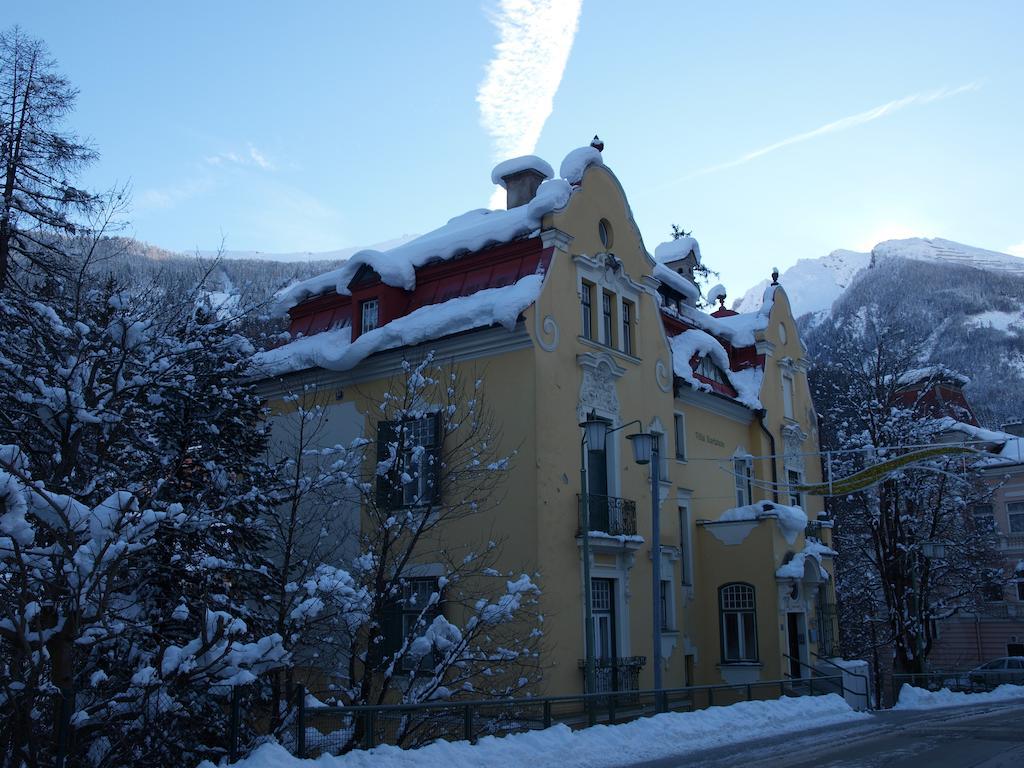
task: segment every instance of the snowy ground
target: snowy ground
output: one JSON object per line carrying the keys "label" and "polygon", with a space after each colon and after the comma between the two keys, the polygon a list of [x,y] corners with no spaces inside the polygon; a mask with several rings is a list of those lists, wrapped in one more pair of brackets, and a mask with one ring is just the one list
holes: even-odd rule
{"label": "snowy ground", "polygon": [[[614,726],[598,726],[578,731],[559,725],[546,730],[500,737],[484,737],[475,745],[464,742],[439,742],[414,751],[385,746],[337,757],[325,755],[316,760],[300,761],[276,744],[265,745],[235,765],[239,768],[298,768],[303,765],[324,768],[414,768],[440,765],[521,768],[556,765],[560,768],[614,766],[666,758],[746,740],[797,733],[809,728],[869,719],[870,715],[853,711],[837,694],[817,697],[786,698],[775,701],[742,702],[728,707],[715,707],[690,713],[669,713]],[[199,768],[213,768],[208,762]]]}
{"label": "snowy ground", "polygon": [[992,691],[975,693],[955,692],[945,689],[937,691],[929,691],[906,684],[901,688],[895,710],[916,710],[933,709],[974,704],[992,703],[1024,698],[1024,686],[1005,684],[998,687]]}

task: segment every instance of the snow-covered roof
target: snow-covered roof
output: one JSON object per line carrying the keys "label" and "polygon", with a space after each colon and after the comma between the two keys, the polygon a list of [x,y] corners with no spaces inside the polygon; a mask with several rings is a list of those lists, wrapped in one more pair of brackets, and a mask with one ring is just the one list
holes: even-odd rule
{"label": "snow-covered roof", "polygon": [[536,300],[541,290],[544,276],[535,274],[523,277],[512,285],[482,290],[469,295],[422,307],[377,328],[363,333],[353,343],[349,327],[326,331],[294,340],[280,347],[257,354],[253,361],[259,371],[269,377],[313,367],[347,371],[375,352],[412,345],[460,332],[497,324],[512,330],[521,312]]}
{"label": "snow-covered roof", "polygon": [[666,285],[680,293],[688,300],[695,303],[701,296],[699,288],[690,280],[661,263],[656,263],[653,270],[653,276]]}
{"label": "snow-covered roof", "polygon": [[526,170],[534,170],[541,174],[545,179],[551,179],[555,176],[551,165],[541,158],[535,155],[526,155],[505,160],[499,163],[491,171],[491,182],[506,189],[505,177]]}
{"label": "snow-covered roof", "polygon": [[738,371],[731,370],[727,352],[718,340],[706,332],[698,329],[689,329],[669,339],[672,354],[674,374],[695,389],[703,391],[711,391],[712,387],[696,378],[690,362],[695,354],[700,357],[709,356],[716,366],[721,369],[737,393],[736,400],[754,410],[758,410],[763,407],[758,397],[763,379],[763,368],[755,367]]}
{"label": "snow-covered roof", "polygon": [[804,531],[808,522],[807,516],[803,509],[797,506],[786,506],[773,501],[762,500],[749,505],[727,509],[719,518],[719,522],[748,521],[755,521],[776,516],[780,528],[786,540],[792,544],[799,533]]}
{"label": "snow-covered roof", "polygon": [[560,177],[572,185],[577,185],[581,183],[585,171],[592,165],[603,165],[603,160],[601,152],[593,146],[586,146],[570,151],[562,161],[559,172]]}
{"label": "snow-covered roof", "polygon": [[815,561],[820,577],[824,580],[829,579],[829,572],[821,565],[823,556],[835,556],[837,553],[814,538],[807,538],[803,550],[795,555],[789,562],[784,564],[777,569],[776,576],[782,578],[803,579],[807,562],[811,560]]}
{"label": "snow-covered roof", "polygon": [[448,260],[463,253],[476,251],[488,246],[508,242],[529,235],[539,229],[546,214],[565,207],[572,193],[572,187],[564,180],[551,180],[541,184],[534,199],[529,204],[508,210],[476,209],[456,217],[440,228],[386,251],[364,250],[355,254],[340,267],[313,278],[296,283],[278,293],[275,308],[279,316],[306,298],[331,290],[343,295],[349,295],[348,284],[364,264],[376,271],[384,283],[411,291],[415,286],[415,269],[435,260]]}
{"label": "snow-covered roof", "polygon": [[723,317],[714,317],[695,308],[689,307],[681,308],[680,315],[683,320],[702,329],[715,336],[726,340],[735,347],[748,347],[756,344],[756,334],[767,329],[770,314],[774,304],[774,298],[777,285],[770,285],[765,288],[761,305],[756,311]]}
{"label": "snow-covered roof", "polygon": [[910,370],[899,376],[897,383],[902,386],[906,386],[929,381],[946,381],[955,383],[964,386],[970,385],[970,379],[966,376],[943,365],[929,365],[921,368]]}
{"label": "snow-covered roof", "polygon": [[695,238],[688,236],[683,236],[672,240],[661,243],[656,247],[654,257],[658,263],[667,263],[686,258],[692,250],[697,263],[701,264],[701,255],[698,242]]}

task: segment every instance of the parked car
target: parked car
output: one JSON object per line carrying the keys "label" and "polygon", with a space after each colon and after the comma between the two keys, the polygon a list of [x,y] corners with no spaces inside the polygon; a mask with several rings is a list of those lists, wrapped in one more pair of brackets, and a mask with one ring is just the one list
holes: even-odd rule
{"label": "parked car", "polygon": [[981,684],[987,687],[994,687],[1006,683],[1024,685],[1024,657],[1018,656],[997,658],[970,671],[969,676],[972,684]]}

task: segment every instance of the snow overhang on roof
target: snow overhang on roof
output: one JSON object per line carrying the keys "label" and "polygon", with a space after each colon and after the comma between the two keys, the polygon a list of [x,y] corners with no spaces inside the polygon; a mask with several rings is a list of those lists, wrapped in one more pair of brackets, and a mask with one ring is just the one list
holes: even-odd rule
{"label": "snow overhang on roof", "polygon": [[735,400],[753,410],[759,410],[763,407],[759,399],[759,395],[763,379],[763,370],[760,366],[737,371],[731,369],[729,357],[725,349],[719,341],[706,332],[698,329],[690,329],[669,339],[673,362],[673,371],[676,376],[694,389],[709,392],[713,390],[712,386],[696,378],[691,363],[694,356],[701,358],[707,356],[722,371],[737,394]]}
{"label": "snow overhang on roof", "polygon": [[364,250],[355,254],[339,268],[294,284],[280,291],[276,296],[275,313],[280,316],[305,299],[330,291],[349,296],[349,283],[363,265],[373,269],[385,284],[411,291],[416,285],[416,269],[436,260],[447,260],[494,245],[508,242],[537,233],[546,214],[566,207],[573,189],[566,180],[548,180],[541,184],[534,199],[528,204],[509,210],[476,209],[456,217],[440,228],[387,251]]}

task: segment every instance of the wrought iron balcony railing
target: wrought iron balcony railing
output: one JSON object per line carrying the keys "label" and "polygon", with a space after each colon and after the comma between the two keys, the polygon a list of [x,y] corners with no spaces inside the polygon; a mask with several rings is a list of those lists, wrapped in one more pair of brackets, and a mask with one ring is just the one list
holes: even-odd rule
{"label": "wrought iron balcony railing", "polygon": [[[602,495],[588,494],[587,498],[589,509],[590,530],[615,535],[624,535],[629,536],[636,535],[637,531],[636,504],[633,500]],[[579,531],[582,532],[583,514],[582,495],[578,495],[579,505]]]}

